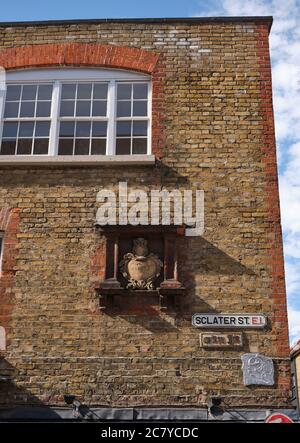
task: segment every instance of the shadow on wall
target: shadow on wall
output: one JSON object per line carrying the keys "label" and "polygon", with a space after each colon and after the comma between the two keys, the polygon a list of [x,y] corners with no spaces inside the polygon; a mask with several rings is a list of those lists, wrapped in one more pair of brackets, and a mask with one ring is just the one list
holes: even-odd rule
{"label": "shadow on wall", "polygon": [[41,187],[46,189],[62,187],[66,186],[75,188],[88,186],[93,189],[99,187],[98,191],[106,187],[114,186],[120,182],[128,181],[128,185],[138,187],[150,185],[154,189],[160,189],[161,186],[172,189],[189,184],[188,177],[180,174],[174,169],[158,161],[154,167],[140,165],[136,165],[128,167],[110,164],[107,166],[103,165],[94,167],[90,166],[52,166],[46,165],[47,169],[36,166],[25,167],[5,166],[1,166],[0,186],[9,190],[14,190],[18,185],[23,188],[35,186]]}
{"label": "shadow on wall", "polygon": [[82,421],[98,421],[103,419],[112,419],[117,420],[125,413],[126,420],[133,420],[133,409],[129,408],[127,412],[125,408],[113,410],[110,408],[99,408],[95,410],[77,400],[75,396],[71,395],[62,395],[66,404],[65,407],[57,406],[56,408],[48,406],[42,401],[27,390],[16,385],[13,380],[18,374],[17,369],[11,365],[4,357],[0,355],[0,422],[33,422]]}
{"label": "shadow on wall", "polygon": [[237,260],[233,258],[206,240],[202,237],[195,237],[191,238],[180,240],[184,242],[179,249],[181,253],[180,259],[180,263],[190,262],[189,257],[190,250],[197,254],[197,262],[192,261],[192,267],[191,271],[195,274],[222,275],[234,276],[241,275],[250,275],[255,276],[256,274],[249,268],[242,264]]}
{"label": "shadow on wall", "polygon": [[[185,307],[185,312],[195,312],[195,306],[198,312],[209,312],[213,313],[218,311],[203,301],[197,294],[197,287],[201,289],[201,276],[210,277],[210,276],[217,277],[235,277],[244,275],[251,276],[256,276],[255,272],[227,254],[217,247],[202,237],[197,237],[189,238],[185,237],[180,239],[179,256],[179,272],[183,277],[182,281],[186,288]],[[216,280],[214,287],[215,291],[224,286],[224,282]],[[196,257],[196,260],[192,260],[191,257]],[[198,281],[195,280],[198,276]]]}
{"label": "shadow on wall", "polygon": [[16,368],[10,365],[10,363],[2,356],[0,356],[0,421],[14,420],[18,419],[27,420],[32,420],[36,419],[43,420],[44,418],[48,420],[57,420],[62,418],[59,415],[48,406],[47,406],[29,391],[15,384],[13,380],[18,373]]}

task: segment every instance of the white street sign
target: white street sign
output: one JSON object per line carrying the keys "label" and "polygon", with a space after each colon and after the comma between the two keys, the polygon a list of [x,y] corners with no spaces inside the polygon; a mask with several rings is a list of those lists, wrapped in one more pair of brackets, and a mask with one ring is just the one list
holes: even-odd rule
{"label": "white street sign", "polygon": [[261,328],[265,327],[267,323],[267,319],[265,315],[259,314],[225,314],[195,313],[192,318],[192,325],[196,327],[203,328]]}

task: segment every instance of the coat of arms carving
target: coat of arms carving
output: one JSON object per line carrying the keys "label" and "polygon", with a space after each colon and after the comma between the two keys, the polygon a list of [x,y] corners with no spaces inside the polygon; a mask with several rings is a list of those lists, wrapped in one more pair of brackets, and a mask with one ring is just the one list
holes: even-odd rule
{"label": "coat of arms carving", "polygon": [[160,275],[163,264],[157,255],[148,252],[147,240],[143,238],[138,238],[133,241],[134,244],[132,252],[125,254],[119,265],[122,274],[127,281],[128,279],[127,289],[144,290],[149,290],[154,289],[154,282]]}

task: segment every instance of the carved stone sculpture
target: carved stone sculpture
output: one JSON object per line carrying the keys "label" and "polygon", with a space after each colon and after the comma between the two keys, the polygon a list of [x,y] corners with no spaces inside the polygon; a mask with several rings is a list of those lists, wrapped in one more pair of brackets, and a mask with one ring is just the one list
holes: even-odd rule
{"label": "carved stone sculpture", "polygon": [[124,255],[122,260],[119,265],[121,273],[128,282],[126,287],[129,289],[149,290],[154,289],[154,282],[160,275],[163,264],[157,255],[148,252],[147,240],[143,238],[138,238],[133,241],[134,244],[132,252]]}
{"label": "carved stone sculpture", "polygon": [[274,367],[272,359],[256,353],[248,353],[241,356],[243,364],[242,363],[244,385],[248,386],[251,385],[266,385],[270,386],[274,385]]}

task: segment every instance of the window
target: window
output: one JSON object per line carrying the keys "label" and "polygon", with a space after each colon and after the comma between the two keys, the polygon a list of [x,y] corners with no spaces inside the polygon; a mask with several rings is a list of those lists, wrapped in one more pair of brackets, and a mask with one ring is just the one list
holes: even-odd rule
{"label": "window", "polygon": [[2,268],[2,262],[3,252],[4,236],[4,232],[2,231],[0,231],[0,274],[1,276]]}
{"label": "window", "polygon": [[108,83],[100,83],[96,82],[86,83],[62,83],[60,93],[59,130],[59,134],[58,155],[105,155],[107,146],[107,126],[108,119],[107,112],[108,90]]}
{"label": "window", "polygon": [[297,388],[296,377],[295,373],[292,373],[292,395],[291,399],[294,400],[296,399],[297,395]]}
{"label": "window", "polygon": [[148,94],[148,87],[147,83],[117,83],[117,119],[116,142],[116,154],[144,154],[147,150],[147,143],[148,123],[147,119],[148,111],[148,104],[147,100]]}
{"label": "window", "polygon": [[5,107],[4,110],[4,119],[1,148],[1,155],[20,155],[47,154],[48,152],[50,125],[51,107],[51,102],[53,86],[50,84],[13,84],[7,86]]}
{"label": "window", "polygon": [[44,155],[61,156],[126,155],[150,154],[151,84],[147,75],[117,70],[75,69],[62,69],[60,70],[45,70],[17,71],[8,74],[5,102],[0,110],[2,115],[0,156],[20,156]]}

